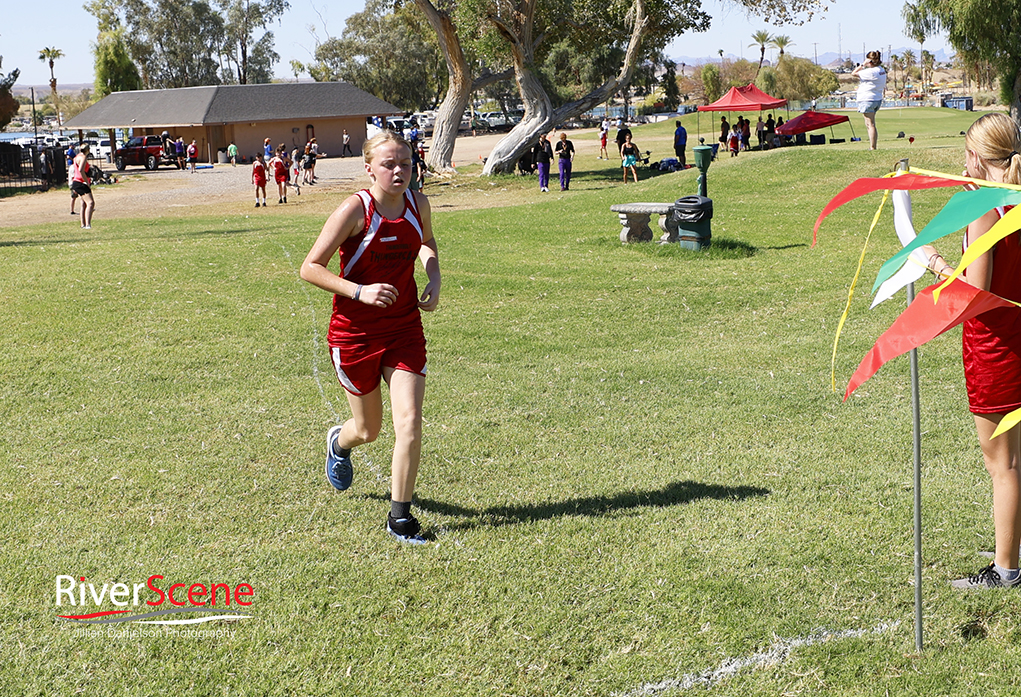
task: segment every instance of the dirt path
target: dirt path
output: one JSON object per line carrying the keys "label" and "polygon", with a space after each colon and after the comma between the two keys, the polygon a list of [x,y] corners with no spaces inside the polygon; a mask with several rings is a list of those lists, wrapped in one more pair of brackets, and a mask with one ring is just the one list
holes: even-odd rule
{"label": "dirt path", "polygon": [[[122,173],[111,170],[119,179],[118,184],[94,187],[96,203],[95,222],[100,223],[104,219],[160,216],[166,214],[178,215],[184,207],[197,214],[236,213],[253,206],[253,194],[250,165],[219,165],[198,170],[195,174],[165,167],[152,172],[134,166]],[[326,158],[317,163],[317,184],[311,187],[302,187],[300,197],[292,191],[288,197],[289,204],[301,205],[303,212],[329,212],[339,203],[336,196],[368,184],[360,158]],[[71,222],[69,190],[65,187],[44,192],[28,193],[0,199],[0,228],[38,224]],[[489,153],[503,134],[464,136],[457,139],[453,161],[455,165],[477,163]],[[272,182],[266,187],[271,209],[276,206],[276,190]]]}
{"label": "dirt path", "polygon": [[[134,217],[154,217],[188,208],[200,213],[211,212],[241,206],[242,201],[250,206],[254,200],[250,165],[232,167],[228,164],[201,169],[194,173],[172,169],[147,170],[132,167],[122,173],[115,173],[119,180],[118,184],[93,186],[96,203],[95,221],[99,223],[104,219]],[[0,228],[43,223],[64,222],[71,220],[69,190],[63,188],[0,199]],[[310,194],[314,188],[317,196],[334,191],[351,189],[363,171],[356,158],[322,160],[317,187],[303,187],[303,193]],[[276,199],[275,187],[271,184],[267,186],[267,194]],[[81,210],[79,201],[75,209]],[[292,189],[289,199],[295,195]]]}

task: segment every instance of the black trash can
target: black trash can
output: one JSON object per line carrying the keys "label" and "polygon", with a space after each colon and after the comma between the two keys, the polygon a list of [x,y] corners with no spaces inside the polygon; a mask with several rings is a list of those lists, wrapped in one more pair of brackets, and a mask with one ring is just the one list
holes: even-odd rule
{"label": "black trash can", "polygon": [[677,226],[679,244],[683,248],[697,251],[709,247],[711,243],[711,220],[713,216],[713,203],[711,198],[694,195],[683,197],[674,202],[672,217]]}

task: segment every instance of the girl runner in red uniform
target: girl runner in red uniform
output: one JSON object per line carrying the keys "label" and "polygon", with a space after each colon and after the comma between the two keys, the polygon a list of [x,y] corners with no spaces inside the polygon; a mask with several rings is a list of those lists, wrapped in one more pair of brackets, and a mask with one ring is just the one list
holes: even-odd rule
{"label": "girl runner in red uniform", "polygon": [[255,189],[256,202],[255,207],[260,207],[260,190],[261,192],[261,204],[264,208],[266,204],[266,194],[267,172],[263,153],[257,153],[255,161],[253,162],[252,179]]}
{"label": "girl runner in red uniform", "polygon": [[[407,191],[412,176],[412,153],[410,144],[394,132],[384,131],[363,145],[365,168],[372,185],[345,200],[330,217],[301,267],[301,278],[335,295],[328,340],[338,379],[346,391],[352,415],[343,425],[331,427],[327,437],[326,475],[333,486],[340,490],[348,489],[352,480],[351,448],[374,441],[382,426],[381,378],[388,383],[395,435],[391,477],[391,510],[387,520],[387,531],[403,542],[418,544],[426,542],[410,509],[420,458],[423,402],[426,370],[426,352],[420,310],[434,311],[438,303],[441,282],[436,241],[432,233],[429,201],[423,194]],[[419,297],[414,278],[415,258],[422,262],[429,281]],[[339,250],[340,275],[331,272],[326,265]]]}
{"label": "girl runner in red uniform", "polygon": [[[963,324],[963,360],[970,410],[973,414],[984,461],[992,480],[995,541],[994,562],[973,576],[953,581],[952,586],[961,589],[1021,586],[1019,567],[1019,546],[1021,542],[1021,426],[992,439],[995,429],[1006,414],[1021,407],[1021,309],[993,309]],[[993,112],[978,119],[966,133],[966,177],[1021,185],[1021,138],[1017,127],[1009,117]],[[1015,232],[1002,240],[968,267],[964,274],[968,283],[1013,301],[1021,301],[1021,234]],[[997,207],[968,225],[964,242],[965,248],[991,229],[1006,211]],[[939,253],[933,253],[928,266],[937,273],[948,274],[951,270]]]}
{"label": "girl runner in red uniform", "polygon": [[283,148],[278,148],[273,158],[269,161],[268,166],[272,172],[278,187],[279,198],[278,203],[281,204],[287,203],[287,184],[289,175],[287,165],[284,159],[285,155]]}

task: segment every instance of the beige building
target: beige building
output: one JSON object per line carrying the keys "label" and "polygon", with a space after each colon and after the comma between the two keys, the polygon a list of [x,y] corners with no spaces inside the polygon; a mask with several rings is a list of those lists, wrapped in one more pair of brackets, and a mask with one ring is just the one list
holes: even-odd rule
{"label": "beige building", "polygon": [[200,160],[217,162],[217,153],[234,141],[245,161],[250,161],[255,153],[263,151],[264,140],[269,137],[274,148],[283,143],[289,152],[294,147],[303,148],[312,137],[316,138],[321,155],[340,156],[343,147],[342,134],[345,129],[349,132],[351,149],[357,156],[365,139],[367,118],[401,113],[396,107],[348,83],[340,82],[304,82],[245,85],[223,85],[113,93],[66,122],[63,127],[83,131],[94,130],[131,129],[133,135],[159,135],[166,130],[173,138],[182,137],[186,143],[196,140]]}

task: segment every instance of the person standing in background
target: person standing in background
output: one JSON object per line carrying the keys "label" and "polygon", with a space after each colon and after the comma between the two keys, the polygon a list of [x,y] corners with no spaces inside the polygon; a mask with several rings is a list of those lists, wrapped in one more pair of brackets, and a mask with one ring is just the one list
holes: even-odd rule
{"label": "person standing in background", "polygon": [[887,73],[881,62],[881,54],[877,51],[870,51],[866,56],[865,61],[854,68],[852,74],[861,79],[857,92],[858,111],[862,114],[865,121],[869,139],[870,150],[876,150],[878,137],[875,121],[876,114],[882,103],[887,81]]}
{"label": "person standing in background", "polygon": [[553,153],[552,148],[548,141],[545,132],[539,136],[539,140],[533,149],[533,158],[537,166],[540,188],[540,192],[548,192],[549,172],[550,163],[553,157]]}
{"label": "person standing in background", "polygon": [[687,137],[687,133],[680,120],[676,122],[676,128],[674,134],[674,147],[675,155],[679,162],[681,170],[686,168],[686,156],[685,156]]}
{"label": "person standing in background", "polygon": [[573,161],[575,154],[575,149],[573,143],[567,139],[566,133],[561,132],[555,151],[558,157],[558,164],[559,170],[561,191],[565,191],[569,190],[570,182],[572,173]]}

